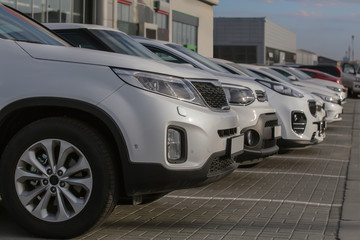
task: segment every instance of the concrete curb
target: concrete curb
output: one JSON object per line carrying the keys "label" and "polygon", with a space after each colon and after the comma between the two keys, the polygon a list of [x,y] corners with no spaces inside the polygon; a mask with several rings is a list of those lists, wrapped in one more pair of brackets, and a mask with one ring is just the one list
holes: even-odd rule
{"label": "concrete curb", "polygon": [[339,239],[350,240],[356,240],[360,239],[360,149],[360,121],[359,123],[360,115],[360,105],[357,100],[354,105],[354,114],[351,152],[346,184],[345,190],[344,201],[342,211],[342,215],[340,221],[340,226],[338,235]]}

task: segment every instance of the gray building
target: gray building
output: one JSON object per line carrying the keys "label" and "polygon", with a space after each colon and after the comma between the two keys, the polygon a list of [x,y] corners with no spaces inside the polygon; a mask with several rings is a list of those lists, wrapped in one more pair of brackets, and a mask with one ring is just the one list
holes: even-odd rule
{"label": "gray building", "polygon": [[150,38],[173,42],[183,45],[198,52],[208,57],[213,57],[213,6],[219,4],[219,0],[0,0],[0,2],[6,4],[43,23],[52,22],[69,22],[78,23],[97,24],[118,29],[130,35],[138,35]]}
{"label": "gray building", "polygon": [[248,63],[265,64],[269,65],[278,63],[282,64],[287,63],[295,63],[296,57],[296,35],[292,32],[281,26],[265,18],[214,18],[214,57],[225,59],[241,63]]}

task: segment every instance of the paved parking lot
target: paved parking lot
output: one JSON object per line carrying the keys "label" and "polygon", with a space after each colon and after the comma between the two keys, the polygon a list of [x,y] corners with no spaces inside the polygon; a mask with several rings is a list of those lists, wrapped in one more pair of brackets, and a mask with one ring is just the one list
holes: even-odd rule
{"label": "paved parking lot", "polygon": [[[337,239],[339,235],[339,226],[343,226],[341,219],[345,219],[342,214],[349,162],[355,158],[358,162],[359,156],[354,156],[353,137],[360,138],[360,134],[353,134],[359,130],[357,122],[359,120],[360,100],[349,99],[345,105],[343,121],[329,124],[327,130],[327,138],[323,143],[306,149],[295,150],[268,158],[263,162],[252,168],[240,168],[224,179],[213,184],[200,188],[175,191],[148,205],[130,206],[118,206],[113,213],[102,226],[77,239],[97,239],[101,240],[120,239],[254,239]],[[0,205],[0,239],[29,239],[29,235],[11,221]],[[343,230],[341,236],[347,236]],[[353,227],[359,229],[360,225]]]}

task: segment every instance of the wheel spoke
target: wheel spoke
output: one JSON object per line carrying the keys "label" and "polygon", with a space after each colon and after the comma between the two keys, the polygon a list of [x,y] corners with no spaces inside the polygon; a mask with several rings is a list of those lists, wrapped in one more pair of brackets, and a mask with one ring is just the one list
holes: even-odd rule
{"label": "wheel spoke", "polygon": [[73,145],[70,144],[66,142],[62,141],[60,142],[60,146],[58,158],[58,162],[56,168],[56,170],[58,170],[63,167],[67,158],[70,153],[74,151]]}
{"label": "wheel spoke", "polygon": [[78,172],[82,171],[86,171],[90,170],[90,167],[86,159],[82,156],[80,156],[76,164],[65,171],[67,172],[64,173],[64,177],[69,177]]}
{"label": "wheel spoke", "polygon": [[21,168],[17,168],[16,170],[15,177],[15,181],[18,182],[22,183],[26,181],[27,180],[42,180],[47,178],[43,175],[26,171],[25,170]]}
{"label": "wheel spoke", "polygon": [[41,143],[45,149],[45,151],[46,151],[49,163],[50,166],[52,171],[54,171],[56,164],[54,157],[54,145],[55,141],[51,139],[46,139],[48,140],[43,140]]}
{"label": "wheel spoke", "polygon": [[66,206],[66,205],[62,196],[61,196],[64,191],[62,190],[57,189],[57,199],[58,205],[57,220],[59,221],[63,221],[68,219],[69,217],[70,219],[70,213],[67,211]]}
{"label": "wheel spoke", "polygon": [[76,213],[80,212],[83,208],[84,207],[85,199],[78,198],[71,193],[68,189],[61,189],[62,192],[64,197],[68,200],[75,212]]}
{"label": "wheel spoke", "polygon": [[81,186],[85,188],[88,191],[92,189],[92,178],[90,177],[86,177],[88,178],[68,178],[63,181],[71,185]]}
{"label": "wheel spoke", "polygon": [[31,150],[30,151],[26,151],[21,157],[20,160],[25,162],[32,166],[33,167],[40,171],[45,175],[47,175],[46,170],[46,169],[36,158],[35,151]]}
{"label": "wheel spoke", "polygon": [[34,200],[34,198],[40,195],[41,195],[42,192],[46,190],[46,186],[40,186],[31,191],[22,191],[19,195],[20,200],[24,206],[26,206]]}
{"label": "wheel spoke", "polygon": [[34,215],[41,219],[48,217],[48,213],[47,209],[49,202],[49,201],[51,197],[51,192],[47,190],[45,194],[39,203],[36,207],[32,212]]}

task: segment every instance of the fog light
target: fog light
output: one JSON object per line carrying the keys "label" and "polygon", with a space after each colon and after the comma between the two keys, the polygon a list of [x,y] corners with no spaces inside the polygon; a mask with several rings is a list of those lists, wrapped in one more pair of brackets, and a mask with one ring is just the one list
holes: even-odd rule
{"label": "fog light", "polygon": [[252,130],[247,130],[249,131],[246,131],[244,135],[245,139],[245,145],[248,146],[253,147],[257,145],[259,141],[260,138],[258,133],[256,131]]}
{"label": "fog light", "polygon": [[292,112],[292,128],[295,133],[299,134],[303,134],[305,130],[307,121],[305,114],[302,112]]}
{"label": "fog light", "polygon": [[181,157],[181,134],[178,130],[172,129],[168,129],[167,138],[167,156],[169,161],[179,160]]}
{"label": "fog light", "polygon": [[186,133],[185,129],[178,127],[174,126],[170,126],[167,131],[167,158],[168,162],[173,163],[181,163],[186,161],[187,155],[187,146]]}

